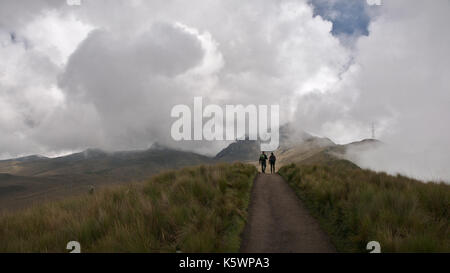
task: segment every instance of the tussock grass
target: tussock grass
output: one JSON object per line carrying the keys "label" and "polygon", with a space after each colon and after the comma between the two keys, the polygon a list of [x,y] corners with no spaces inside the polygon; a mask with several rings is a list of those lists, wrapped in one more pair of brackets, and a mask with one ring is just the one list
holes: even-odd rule
{"label": "tussock grass", "polygon": [[179,171],[169,171],[153,177],[144,183],[106,188],[94,193],[64,201],[50,203],[18,212],[0,215],[0,252],[68,252],[65,247],[69,241],[80,241],[82,252],[174,252],[178,250],[185,252],[238,252],[240,244],[240,236],[245,224],[251,188],[256,172],[255,167],[238,163],[230,165],[226,164],[186,168]]}
{"label": "tussock grass", "polygon": [[371,240],[380,242],[382,252],[450,252],[450,186],[443,183],[425,183],[399,175],[394,176],[361,169],[346,160],[336,160],[312,165],[288,165],[280,169],[280,173],[288,182],[330,235],[338,250],[345,252],[367,252],[366,245]]}

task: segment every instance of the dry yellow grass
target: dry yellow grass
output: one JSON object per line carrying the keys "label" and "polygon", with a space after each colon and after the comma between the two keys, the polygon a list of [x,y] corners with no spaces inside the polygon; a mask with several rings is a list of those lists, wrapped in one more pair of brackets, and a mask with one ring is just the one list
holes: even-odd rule
{"label": "dry yellow grass", "polygon": [[425,183],[399,175],[394,176],[361,169],[349,161],[341,160],[328,160],[296,165],[292,164],[281,168],[280,173],[289,183],[331,236],[339,251],[348,252],[367,252],[366,245],[369,241],[379,241],[383,252],[450,252],[450,185],[442,183]]}
{"label": "dry yellow grass", "polygon": [[256,171],[253,166],[236,163],[186,168],[179,171],[170,171],[153,177],[145,183],[106,188],[92,194],[60,202],[49,203],[21,211],[0,216],[0,252],[67,252],[66,245],[69,241],[78,241],[81,245],[81,252],[174,252],[178,250],[185,252],[237,252],[240,244],[240,233],[244,228],[251,187]]}

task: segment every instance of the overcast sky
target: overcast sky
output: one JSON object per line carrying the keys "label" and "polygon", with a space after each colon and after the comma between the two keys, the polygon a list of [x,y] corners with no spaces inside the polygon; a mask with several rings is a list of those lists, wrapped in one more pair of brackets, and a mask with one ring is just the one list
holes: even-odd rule
{"label": "overcast sky", "polygon": [[171,109],[175,104],[193,104],[193,96],[204,96],[205,103],[228,104],[280,104],[281,123],[287,122],[314,134],[328,137],[339,144],[371,137],[370,123],[376,123],[376,137],[388,143],[385,149],[358,158],[361,165],[381,170],[398,171],[426,178],[450,179],[450,70],[450,31],[450,0],[384,0],[381,7],[368,6],[364,0],[306,0],[286,1],[274,0],[240,1],[236,0],[168,1],[82,0],[82,6],[70,6],[60,0],[1,0],[0,6],[0,159],[32,154],[56,155],[93,147],[109,150],[145,149],[155,142],[213,155],[227,143],[175,143],[170,139]]}

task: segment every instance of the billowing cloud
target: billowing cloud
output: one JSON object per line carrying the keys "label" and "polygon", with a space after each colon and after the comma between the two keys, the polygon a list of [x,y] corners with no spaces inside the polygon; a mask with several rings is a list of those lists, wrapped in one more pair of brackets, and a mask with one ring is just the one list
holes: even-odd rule
{"label": "billowing cloud", "polygon": [[444,0],[431,3],[424,1],[386,1],[384,15],[371,25],[371,35],[359,41],[358,67],[357,76],[354,85],[360,91],[358,103],[348,115],[359,116],[363,122],[374,118],[381,135],[388,145],[369,154],[364,154],[359,157],[360,164],[367,167],[394,172],[398,172],[426,179],[438,180],[443,179],[450,181],[450,171],[448,167],[450,160],[450,106],[450,66],[450,56],[447,51],[450,46],[450,36],[445,26],[450,25],[450,2]]}
{"label": "billowing cloud", "polygon": [[[314,16],[311,6],[305,1],[289,1],[281,2],[268,0],[255,2],[227,1],[174,1],[167,3],[136,1],[125,4],[121,1],[84,1],[82,6],[71,9],[42,4],[41,15],[31,16],[28,23],[22,23],[15,33],[30,45],[32,49],[13,43],[12,47],[24,52],[44,55],[52,71],[46,72],[40,67],[31,68],[30,76],[35,79],[44,74],[49,80],[40,95],[51,92],[53,101],[26,105],[27,112],[38,106],[43,108],[41,115],[31,112],[33,126],[1,127],[11,136],[11,130],[21,134],[24,149],[0,142],[6,155],[65,150],[76,150],[92,147],[117,150],[145,148],[155,141],[180,148],[213,154],[227,143],[176,143],[169,137],[172,120],[170,110],[176,104],[192,104],[194,96],[204,96],[205,103],[228,104],[282,104],[282,121],[293,117],[296,98],[304,94],[319,91],[334,84],[347,65],[349,52],[331,33],[332,23]],[[58,26],[63,26],[71,36],[77,33],[79,39],[71,39],[58,30]],[[12,83],[31,86],[31,81],[13,77]],[[65,17],[64,23],[57,21]],[[13,62],[6,67],[14,67]]]}

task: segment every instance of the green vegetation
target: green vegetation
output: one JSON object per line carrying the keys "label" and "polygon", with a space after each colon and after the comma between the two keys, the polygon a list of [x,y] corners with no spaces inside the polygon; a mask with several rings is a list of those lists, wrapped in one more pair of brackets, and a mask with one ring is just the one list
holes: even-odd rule
{"label": "green vegetation", "polygon": [[361,169],[346,160],[330,160],[306,164],[296,165],[292,164],[281,168],[279,173],[284,177],[329,234],[338,250],[342,252],[367,252],[366,245],[371,240],[380,242],[382,252],[450,252],[450,186],[443,183],[425,183],[399,175],[394,176]]}
{"label": "green vegetation", "polygon": [[235,252],[239,250],[241,233],[244,228],[252,183],[256,174],[256,168],[250,165],[236,163],[231,165],[227,164],[193,167],[177,171],[170,171],[153,177],[144,183],[102,189],[97,192],[68,200],[50,203],[18,212],[0,216],[0,252],[67,252],[66,245],[69,241],[80,241],[82,252],[174,252],[178,250],[185,252]]}

